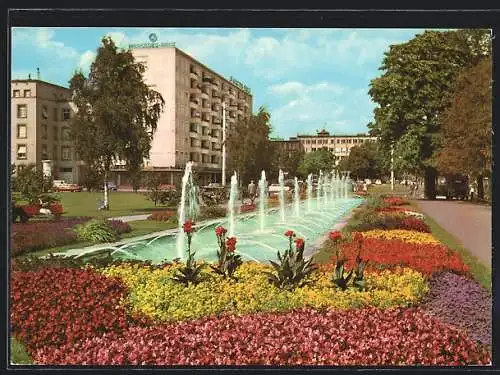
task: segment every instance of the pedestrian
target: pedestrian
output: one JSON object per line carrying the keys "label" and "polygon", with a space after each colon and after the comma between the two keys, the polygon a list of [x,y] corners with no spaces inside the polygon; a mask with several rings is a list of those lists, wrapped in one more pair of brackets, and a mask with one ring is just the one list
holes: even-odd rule
{"label": "pedestrian", "polygon": [[254,203],[254,202],[256,195],[256,186],[253,179],[250,183],[248,186],[248,192],[251,202],[252,206]]}

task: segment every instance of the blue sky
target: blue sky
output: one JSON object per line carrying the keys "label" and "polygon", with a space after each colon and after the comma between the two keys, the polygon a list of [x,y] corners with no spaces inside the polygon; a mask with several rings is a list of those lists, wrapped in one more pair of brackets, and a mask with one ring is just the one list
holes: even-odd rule
{"label": "blue sky", "polygon": [[129,43],[147,43],[149,33],[156,33],[160,42],[175,42],[176,46],[227,78],[231,75],[252,89],[255,111],[263,104],[270,110],[274,136],[287,138],[298,133],[312,134],[323,127],[333,133],[349,134],[368,131],[366,125],[372,120],[374,104],[368,94],[370,80],[382,74],[379,70],[384,53],[391,44],[405,43],[425,29],[259,29],[215,28],[13,28],[12,33],[12,79],[26,79],[30,72],[33,79],[39,66],[42,80],[65,86],[76,69],[81,68],[86,74],[102,37],[109,34],[119,46],[126,48]]}

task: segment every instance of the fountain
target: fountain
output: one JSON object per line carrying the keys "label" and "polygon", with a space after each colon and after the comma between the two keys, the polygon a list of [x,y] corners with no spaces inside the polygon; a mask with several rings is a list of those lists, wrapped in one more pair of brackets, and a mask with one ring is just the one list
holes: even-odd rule
{"label": "fountain", "polygon": [[279,173],[279,181],[280,189],[279,194],[280,208],[280,212],[281,222],[284,223],[285,221],[285,200],[284,179],[284,174],[282,170],[280,168]]}
{"label": "fountain", "polygon": [[296,176],[294,179],[294,215],[297,217],[301,216],[300,215],[300,195],[298,179]]}
{"label": "fountain", "polygon": [[313,179],[312,174],[309,174],[307,180],[307,208],[308,212],[311,212],[312,210],[312,201],[313,183]]}
{"label": "fountain", "polygon": [[324,202],[325,208],[328,204],[328,198],[329,186],[329,182],[328,173],[325,173],[325,175],[323,185],[323,190]]}
{"label": "fountain", "polygon": [[237,174],[235,171],[231,178],[230,193],[230,197],[228,205],[229,227],[229,237],[235,236],[235,205],[238,198],[238,183]]}
{"label": "fountain", "polygon": [[[283,200],[279,208],[267,209],[267,185],[265,172],[262,171],[259,187],[259,212],[239,215],[235,209],[238,192],[238,179],[235,173],[231,179],[231,190],[228,208],[228,216],[199,223],[192,238],[192,247],[196,254],[196,258],[211,262],[217,262],[218,243],[214,231],[217,226],[222,225],[226,227],[230,236],[237,235],[238,243],[237,250],[244,260],[264,262],[277,260],[277,250],[286,246],[286,239],[283,235],[286,230],[292,230],[305,241],[308,247],[323,236],[351,210],[364,200],[343,195],[345,199],[331,200],[329,205],[323,205],[324,197],[320,193],[316,198],[312,196],[313,187],[312,174],[307,177],[307,202],[300,202],[298,179],[295,179],[295,191],[293,204],[288,204]],[[102,252],[111,252],[113,257],[120,259],[140,259],[149,260],[155,263],[171,260],[175,258],[185,258],[185,236],[182,226],[185,220],[195,218],[197,212],[196,187],[193,182],[192,163],[187,163],[182,182],[182,195],[179,207],[179,230],[169,230],[158,233],[124,240],[117,244],[105,244],[84,248],[68,250],[64,254],[88,256]],[[321,183],[319,187],[325,195],[328,176],[321,174]],[[341,188],[340,180],[331,175],[330,182],[336,182],[334,192]],[[322,204],[320,209],[316,209],[315,199]]]}
{"label": "fountain", "polygon": [[265,224],[265,213],[267,197],[266,184],[266,175],[264,169],[261,173],[261,178],[259,181],[259,210],[260,226],[260,230],[264,232]]}
{"label": "fountain", "polygon": [[321,205],[322,186],[323,180],[323,174],[321,170],[320,169],[317,185],[317,191],[316,195],[317,201],[317,208],[320,209]]}

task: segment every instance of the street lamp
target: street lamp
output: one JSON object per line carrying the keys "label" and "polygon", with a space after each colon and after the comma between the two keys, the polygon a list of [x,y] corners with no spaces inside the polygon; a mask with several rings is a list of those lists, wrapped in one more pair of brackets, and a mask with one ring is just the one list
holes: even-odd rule
{"label": "street lamp", "polygon": [[226,124],[225,107],[225,103],[223,100],[222,105],[222,127],[223,132],[222,153],[222,186],[225,186],[226,182]]}

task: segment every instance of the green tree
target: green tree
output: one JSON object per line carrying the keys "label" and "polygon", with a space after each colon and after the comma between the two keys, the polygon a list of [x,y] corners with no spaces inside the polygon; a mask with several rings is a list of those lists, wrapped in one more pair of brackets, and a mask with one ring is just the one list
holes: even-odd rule
{"label": "green tree", "polygon": [[292,151],[280,149],[275,153],[277,154],[276,161],[277,166],[276,169],[281,169],[286,172],[287,172],[290,177],[298,176],[298,169],[301,162],[304,156],[304,151]]}
{"label": "green tree", "polygon": [[329,172],[335,168],[335,157],[329,150],[325,148],[321,148],[321,149],[307,153],[304,156],[298,168],[298,170],[302,177],[306,177],[309,173],[317,173],[321,170],[325,172]]}
{"label": "green tree", "polygon": [[240,121],[226,139],[228,167],[228,176],[232,175],[233,171],[237,171],[241,185],[245,185],[260,176],[262,170],[269,172],[273,170],[273,161],[276,149],[274,144],[270,140],[270,135],[272,130],[270,122],[270,115],[265,107],[260,107],[257,113],[250,116]]}
{"label": "green tree", "polygon": [[[129,170],[136,171],[141,167],[143,159],[149,156],[152,138],[157,126],[158,120],[164,106],[164,101],[161,95],[148,87],[143,78],[145,68],[143,64],[136,62],[130,50],[119,50],[111,38],[103,38],[95,59],[91,66],[89,76],[85,77],[81,72],[75,73],[69,82],[73,95],[73,101],[77,108],[76,114],[71,121],[71,131],[76,150],[87,165],[102,165],[105,181],[114,162],[121,160],[126,161]],[[109,208],[107,189],[105,186],[105,207]]]}
{"label": "green tree", "polygon": [[94,162],[94,165],[88,164],[84,166],[81,177],[81,182],[82,186],[86,188],[89,191],[97,191],[103,186],[104,178],[103,172],[102,168]]}
{"label": "green tree", "polygon": [[340,169],[351,171],[352,178],[360,178],[360,179],[381,177],[383,170],[378,158],[378,143],[369,141],[357,146],[352,147],[347,158],[341,160],[339,164]]}
{"label": "green tree", "polygon": [[[402,168],[408,166],[420,174],[425,174],[426,182],[426,197],[435,198],[436,161],[433,156],[435,150],[439,147],[440,115],[449,104],[449,93],[451,85],[461,70],[474,64],[484,56],[491,53],[490,33],[486,30],[465,30],[440,32],[436,31],[426,31],[405,43],[391,46],[389,51],[385,53],[381,68],[383,75],[371,81],[369,93],[373,101],[378,104],[374,111],[375,122],[370,124],[371,134],[379,136],[386,159],[390,158],[390,149],[393,144]],[[413,149],[407,149],[409,144]]]}
{"label": "green tree", "polygon": [[456,173],[465,174],[477,179],[478,183],[478,195],[482,200],[484,192],[482,185],[483,177],[491,175],[492,161],[492,90],[491,86],[492,74],[492,62],[490,57],[484,59],[474,66],[462,72],[458,77],[453,87],[453,93],[451,97],[451,104],[443,113],[441,117],[442,124],[441,133],[441,148],[436,154],[438,169],[445,173]]}
{"label": "green tree", "polygon": [[38,203],[38,200],[42,194],[50,190],[52,183],[52,179],[44,176],[43,171],[34,164],[33,163],[22,166],[18,166],[15,177],[13,181],[13,190],[20,193],[20,197],[32,204]]}

